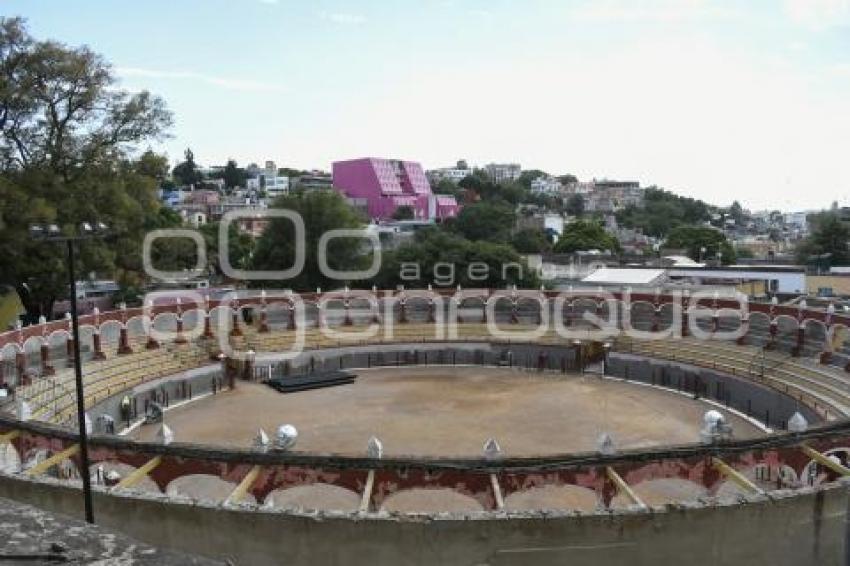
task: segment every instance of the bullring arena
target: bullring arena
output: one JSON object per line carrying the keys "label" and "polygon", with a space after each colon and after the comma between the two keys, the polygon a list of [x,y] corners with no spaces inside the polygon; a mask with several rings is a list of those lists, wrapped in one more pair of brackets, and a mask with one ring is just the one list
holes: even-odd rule
{"label": "bullring arena", "polygon": [[[82,317],[86,403],[92,430],[89,445],[97,521],[148,543],[245,564],[647,564],[693,562],[700,564],[844,564],[850,415],[848,319],[831,311],[757,303],[742,311],[733,301],[659,293],[601,298],[593,292],[547,293],[472,291],[448,295],[396,291],[379,293],[379,302],[344,293],[302,296],[259,294],[230,301],[172,302],[143,309],[124,309]],[[61,320],[1,334],[0,382],[9,387],[0,416],[0,496],[79,516],[80,460],[67,323]],[[323,375],[342,376],[343,384],[281,394],[262,382],[271,379],[289,385]],[[707,430],[706,412],[723,422],[723,436]],[[143,423],[153,407],[164,408],[163,423]],[[277,435],[284,423],[297,428],[297,438]],[[609,321],[608,333],[600,332],[599,320]]]}

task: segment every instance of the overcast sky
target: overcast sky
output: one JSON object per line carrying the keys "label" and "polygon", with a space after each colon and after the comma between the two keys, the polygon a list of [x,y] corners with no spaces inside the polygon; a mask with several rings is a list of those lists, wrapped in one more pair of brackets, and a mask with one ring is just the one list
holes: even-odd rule
{"label": "overcast sky", "polygon": [[173,138],[162,147],[175,162],[189,145],[201,164],[216,164],[232,157],[242,164],[273,159],[281,166],[329,169],[332,160],[364,156],[394,157],[421,161],[426,168],[451,165],[461,157],[472,163],[514,161],[555,174],[572,173],[581,178],[634,179],[725,206],[737,198],[749,208],[809,209],[850,202],[850,0],[712,1],[708,0],[428,1],[149,0],[142,2],[107,0],[0,0],[0,14],[26,16],[35,36],[89,45],[113,62],[125,88],[150,90],[165,97],[176,118]]}

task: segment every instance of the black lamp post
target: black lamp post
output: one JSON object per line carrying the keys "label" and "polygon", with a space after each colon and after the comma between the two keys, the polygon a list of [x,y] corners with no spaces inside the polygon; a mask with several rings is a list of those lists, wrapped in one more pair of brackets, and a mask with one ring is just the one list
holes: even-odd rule
{"label": "black lamp post", "polygon": [[85,520],[90,523],[94,523],[94,519],[91,493],[90,466],[88,454],[88,443],[85,414],[85,402],[81,363],[75,265],[75,244],[80,241],[106,237],[108,229],[103,223],[94,224],[82,223],[76,235],[64,235],[57,225],[53,224],[47,226],[35,225],[30,226],[30,236],[35,240],[58,242],[66,243],[67,249],[67,257],[70,288],[70,304],[71,312],[74,364],[76,387],[77,415],[79,434],[83,489],[85,508]]}

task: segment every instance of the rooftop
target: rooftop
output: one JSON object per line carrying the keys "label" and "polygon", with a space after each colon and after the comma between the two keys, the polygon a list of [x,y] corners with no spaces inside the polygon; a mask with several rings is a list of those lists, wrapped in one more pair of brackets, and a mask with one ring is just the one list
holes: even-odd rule
{"label": "rooftop", "polygon": [[602,267],[582,279],[582,283],[606,285],[650,285],[658,282],[667,272],[663,269],[648,269],[614,268]]}

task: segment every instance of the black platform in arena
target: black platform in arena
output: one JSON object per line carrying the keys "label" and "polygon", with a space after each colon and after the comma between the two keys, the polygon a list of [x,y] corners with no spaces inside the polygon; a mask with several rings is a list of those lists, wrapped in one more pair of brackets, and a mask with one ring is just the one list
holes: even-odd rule
{"label": "black platform in arena", "polygon": [[288,376],[271,379],[265,382],[271,387],[282,393],[290,393],[312,389],[342,385],[353,383],[356,379],[357,375],[346,371],[338,370],[330,371],[299,376]]}

